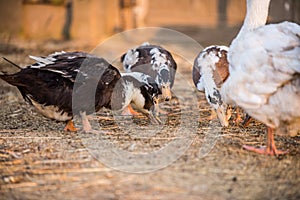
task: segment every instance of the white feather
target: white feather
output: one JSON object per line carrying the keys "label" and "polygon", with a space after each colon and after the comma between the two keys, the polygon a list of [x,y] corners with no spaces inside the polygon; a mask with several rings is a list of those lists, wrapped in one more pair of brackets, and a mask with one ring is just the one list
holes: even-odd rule
{"label": "white feather", "polygon": [[[270,127],[274,128],[279,126],[281,122],[289,118],[290,121],[296,118],[300,118],[300,92],[295,90],[292,82],[296,73],[300,74],[300,26],[294,23],[286,22],[262,26],[260,25],[265,23],[268,9],[269,0],[258,1],[252,0],[251,9],[248,10],[243,27],[235,40],[231,44],[228,57],[230,65],[230,75],[222,87],[221,93],[226,102],[231,104],[235,104],[242,107],[247,113],[266,124]],[[249,16],[253,16],[254,10],[256,14],[252,21]]]}
{"label": "white feather", "polygon": [[129,81],[124,81],[123,85],[124,87],[123,94],[125,97],[125,101],[124,101],[122,106],[122,110],[131,103],[134,103],[137,107],[140,110],[144,110],[143,108],[145,103],[145,99],[141,93],[141,92],[139,88],[134,87],[133,83]]}
{"label": "white feather", "polygon": [[38,68],[43,67],[50,64],[54,64],[55,59],[54,56],[60,55],[66,53],[63,51],[59,52],[56,52],[47,56],[48,57],[41,57],[29,55],[30,58],[38,62],[37,63],[36,65],[32,65],[31,68]]}
{"label": "white feather", "polygon": [[55,62],[52,62],[56,60],[55,59],[51,57],[44,57],[46,58],[40,57],[29,55],[30,58],[36,61],[45,65],[53,64]]}
{"label": "white feather", "polygon": [[151,44],[149,42],[145,42],[140,45],[142,46],[149,46]]}
{"label": "white feather", "polygon": [[152,79],[151,78],[150,76],[143,73],[137,72],[130,72],[126,73],[121,73],[121,76],[130,76],[134,78],[140,82],[145,83],[143,84],[149,85],[148,80],[148,79]]}
{"label": "white feather", "polygon": [[135,49],[132,49],[128,50],[124,58],[123,64],[124,68],[127,71],[125,72],[129,72],[131,71],[131,67],[136,64],[139,60],[139,52]]}
{"label": "white feather", "polygon": [[158,48],[154,48],[150,50],[150,53],[152,58],[151,60],[152,68],[154,71],[158,71],[163,67],[167,68],[169,67],[165,64],[168,64],[170,61],[167,60],[166,55],[160,52]]}
{"label": "white feather", "polygon": [[[219,61],[222,56],[221,51],[228,51],[228,47],[224,46],[217,46],[213,45],[207,47],[201,51],[196,59],[195,66],[198,70],[200,74],[200,78],[196,86],[198,90],[206,93],[206,97],[209,103],[208,96],[214,96],[214,90],[219,89],[216,84],[214,80],[213,74],[216,69],[216,65]],[[215,104],[211,106],[215,107]],[[218,49],[217,51],[214,49]]]}

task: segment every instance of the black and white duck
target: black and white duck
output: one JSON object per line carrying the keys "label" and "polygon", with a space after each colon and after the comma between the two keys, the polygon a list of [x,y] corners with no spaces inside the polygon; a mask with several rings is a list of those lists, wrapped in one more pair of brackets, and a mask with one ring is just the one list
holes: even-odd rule
{"label": "black and white duck", "polygon": [[126,72],[140,72],[148,75],[152,77],[158,85],[160,90],[161,90],[163,99],[167,101],[170,100],[172,96],[171,89],[174,83],[176,70],[177,69],[177,65],[170,52],[160,46],[156,45],[152,45],[148,43],[144,43],[138,47],[129,50],[121,57],[121,61]]}
{"label": "black and white duck", "polygon": [[128,73],[121,73],[122,77],[122,81],[118,82],[112,95],[112,110],[121,110],[123,115],[139,115],[139,113],[132,109],[131,104],[139,111],[146,115],[150,117],[151,122],[157,124],[161,122],[157,116],[158,102],[158,95],[161,93],[159,88],[154,79],[148,75],[138,72],[130,72]]}
{"label": "black and white duck", "polygon": [[123,81],[119,70],[111,65],[104,59],[91,54],[80,52],[59,52],[43,57],[29,56],[37,62],[29,66],[22,68],[10,61],[14,66],[18,67],[20,71],[14,74],[1,73],[0,78],[17,87],[25,100],[35,107],[42,115],[48,118],[60,121],[66,121],[67,123],[64,130],[69,131],[77,131],[72,120],[74,115],[80,115],[83,123],[83,130],[87,132],[91,131],[92,129],[86,115],[97,111],[103,107],[111,108],[111,99],[113,93],[123,93],[125,96],[115,96],[115,98],[126,98],[128,99],[126,103],[131,102],[132,97],[127,98],[127,94],[125,91],[114,92],[116,84]]}

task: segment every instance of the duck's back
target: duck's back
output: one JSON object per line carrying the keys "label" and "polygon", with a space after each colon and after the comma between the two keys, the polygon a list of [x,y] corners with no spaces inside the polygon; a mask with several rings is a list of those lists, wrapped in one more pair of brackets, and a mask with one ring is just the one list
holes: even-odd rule
{"label": "duck's back", "polygon": [[72,95],[73,83],[67,79],[58,74],[53,72],[30,68],[25,68],[19,72],[11,75],[1,75],[1,78],[10,84],[16,86],[19,90],[24,99],[36,108],[40,113],[49,118],[54,119],[61,121],[65,121],[72,118]]}
{"label": "duck's back", "polygon": [[164,66],[162,65],[168,66],[170,73],[171,86],[172,85],[173,85],[177,68],[177,65],[175,61],[170,52],[160,46],[156,45],[146,44],[144,44],[134,49],[129,50],[127,53],[122,56],[121,61],[123,62],[124,68],[126,72],[139,72],[144,73],[151,76],[152,78],[156,79],[159,69],[160,71],[160,66]]}

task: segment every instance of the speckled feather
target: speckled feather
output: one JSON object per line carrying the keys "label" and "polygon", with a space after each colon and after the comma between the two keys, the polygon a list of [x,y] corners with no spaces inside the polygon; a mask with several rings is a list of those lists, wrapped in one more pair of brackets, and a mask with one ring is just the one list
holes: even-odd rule
{"label": "speckled feather", "polygon": [[[165,59],[165,64],[170,72],[167,79],[169,79],[171,88],[174,82],[177,65],[170,52],[161,47],[160,46],[147,44],[148,45],[142,45],[134,49],[131,49],[125,54],[121,57],[121,62],[123,62],[123,65],[126,72],[140,72],[149,75],[156,80],[158,75],[160,66],[155,67],[153,66],[155,62],[158,58],[154,56],[154,49],[157,49],[159,52]],[[127,61],[130,60],[130,62]]]}
{"label": "speckled feather", "polygon": [[224,46],[209,46],[203,50],[199,53],[194,62],[192,76],[194,84],[199,91],[205,92],[207,100],[212,106],[216,109],[224,103],[219,92],[219,89],[223,83],[227,78],[229,74],[228,68],[227,53],[228,48]]}
{"label": "speckled feather", "polygon": [[154,97],[157,97],[161,93],[154,79],[147,75],[142,73],[136,72],[131,72],[127,73],[121,73],[122,77],[120,81],[116,85],[116,87],[112,95],[112,110],[121,110],[125,107],[132,103],[136,105],[137,109],[144,113],[148,113],[152,109],[154,108]]}

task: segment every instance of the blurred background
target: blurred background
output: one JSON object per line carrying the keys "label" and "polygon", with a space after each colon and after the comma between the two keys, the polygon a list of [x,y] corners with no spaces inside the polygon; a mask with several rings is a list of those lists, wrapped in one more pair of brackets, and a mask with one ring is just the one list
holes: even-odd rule
{"label": "blurred background", "polygon": [[[0,40],[2,45],[15,41],[56,41],[69,40],[86,43],[94,45],[114,34],[129,29],[144,27],[167,27],[185,33],[203,45],[208,45],[213,43],[224,44],[228,45],[239,29],[244,18],[246,7],[245,0],[139,0],[8,0],[0,0]],[[300,11],[300,0],[272,0],[270,10],[269,22],[277,22],[285,20],[300,22],[299,9]]]}

